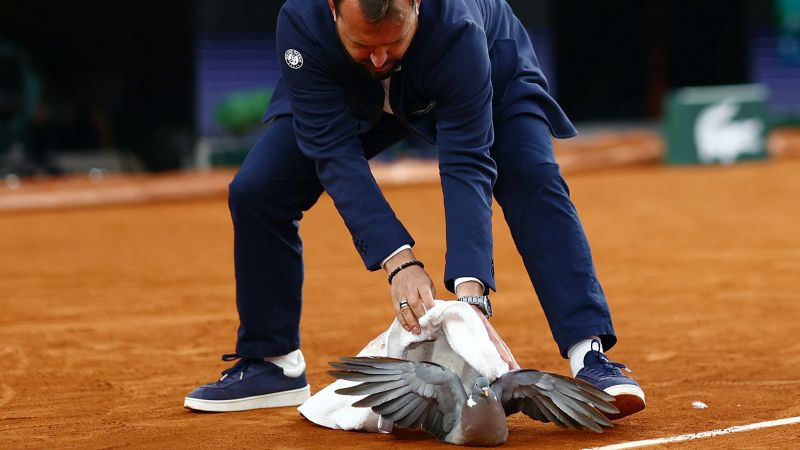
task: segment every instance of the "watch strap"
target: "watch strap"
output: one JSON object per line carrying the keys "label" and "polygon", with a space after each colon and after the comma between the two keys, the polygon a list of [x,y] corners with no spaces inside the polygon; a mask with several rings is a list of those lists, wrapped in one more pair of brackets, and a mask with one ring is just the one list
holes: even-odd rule
{"label": "watch strap", "polygon": [[491,304],[489,297],[484,295],[485,296],[464,296],[459,298],[458,300],[465,303],[476,306],[481,309],[484,314],[488,319],[493,315]]}

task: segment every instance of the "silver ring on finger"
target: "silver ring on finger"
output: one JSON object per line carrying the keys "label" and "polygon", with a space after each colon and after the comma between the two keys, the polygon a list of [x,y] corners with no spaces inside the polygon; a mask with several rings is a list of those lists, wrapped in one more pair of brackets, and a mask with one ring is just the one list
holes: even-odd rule
{"label": "silver ring on finger", "polygon": [[399,308],[400,309],[409,307],[409,304],[407,300],[405,299],[401,299],[398,304]]}

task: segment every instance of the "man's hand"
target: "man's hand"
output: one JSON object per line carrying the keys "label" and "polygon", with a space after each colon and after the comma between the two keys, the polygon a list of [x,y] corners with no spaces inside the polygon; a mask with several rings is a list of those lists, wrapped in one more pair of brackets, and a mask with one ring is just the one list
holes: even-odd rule
{"label": "man's hand", "polygon": [[[398,320],[405,330],[416,334],[420,333],[419,319],[434,305],[435,287],[430,277],[421,266],[410,266],[398,272],[392,280],[391,291],[392,300]],[[410,249],[406,249],[395,255],[387,261],[384,267],[387,273],[391,273],[394,269],[404,263],[415,259]],[[401,309],[399,304],[403,300],[409,303]]]}
{"label": "man's hand", "polygon": [[483,323],[488,334],[490,340],[495,346],[502,360],[509,365],[509,370],[514,370],[521,369],[510,350],[486,317],[483,312],[476,305],[471,305],[471,306]]}

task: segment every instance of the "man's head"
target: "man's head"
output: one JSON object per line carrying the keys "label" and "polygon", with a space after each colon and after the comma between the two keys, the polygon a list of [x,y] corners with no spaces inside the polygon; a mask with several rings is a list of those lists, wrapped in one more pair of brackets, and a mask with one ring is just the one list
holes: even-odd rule
{"label": "man's head", "polygon": [[419,5],[421,0],[328,0],[335,22],[338,35],[348,55],[367,77],[374,79],[385,79],[399,66],[417,30]]}

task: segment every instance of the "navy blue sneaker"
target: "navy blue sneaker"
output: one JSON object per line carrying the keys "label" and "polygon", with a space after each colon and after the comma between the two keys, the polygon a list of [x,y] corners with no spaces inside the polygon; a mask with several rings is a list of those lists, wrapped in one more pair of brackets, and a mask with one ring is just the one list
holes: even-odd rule
{"label": "navy blue sneaker", "polygon": [[578,373],[575,378],[591,385],[615,397],[614,406],[620,410],[618,414],[607,414],[609,419],[614,420],[625,417],[645,409],[645,394],[636,381],[621,371],[631,372],[625,365],[609,361],[605,355],[599,351],[599,342],[595,341],[592,344],[593,350],[589,351],[584,358],[584,367]]}
{"label": "navy blue sneaker", "polygon": [[280,367],[263,359],[244,358],[236,354],[229,354],[222,357],[224,361],[238,360],[232,367],[222,372],[222,376],[218,381],[198,387],[185,398],[184,407],[194,410],[216,412],[240,411],[265,408],[300,405],[310,397],[310,387],[307,382],[304,361],[297,372],[288,374]]}

